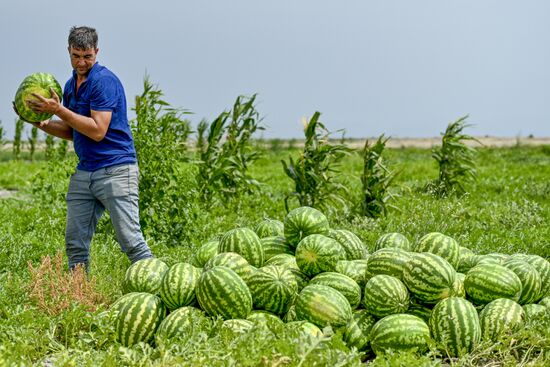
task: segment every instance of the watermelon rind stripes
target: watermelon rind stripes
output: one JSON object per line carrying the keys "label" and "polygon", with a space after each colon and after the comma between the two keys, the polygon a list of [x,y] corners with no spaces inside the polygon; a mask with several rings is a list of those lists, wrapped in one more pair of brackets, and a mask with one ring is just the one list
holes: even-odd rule
{"label": "watermelon rind stripes", "polygon": [[282,266],[269,265],[258,269],[250,279],[248,284],[253,300],[253,304],[256,309],[260,309],[268,311],[278,315],[282,315],[286,313],[294,301],[298,289],[296,278],[290,269]]}
{"label": "watermelon rind stripes", "polygon": [[160,297],[169,310],[174,310],[178,308],[192,304],[195,300],[195,288],[201,273],[200,269],[196,268],[192,265],[187,263],[176,263],[170,267],[168,271],[164,273],[159,290]]}
{"label": "watermelon rind stripes", "polygon": [[433,309],[429,321],[429,325],[433,338],[450,357],[460,357],[471,352],[480,341],[481,337],[481,328],[478,313],[474,306],[466,299],[459,297],[449,297],[439,302]]}
{"label": "watermelon rind stripes", "polygon": [[114,327],[116,339],[123,345],[128,347],[140,342],[148,342],[153,336],[156,330],[166,315],[166,309],[160,298],[153,294],[142,292],[138,292],[126,297],[117,304],[117,311],[114,323]]}
{"label": "watermelon rind stripes", "polygon": [[37,98],[32,95],[33,92],[46,98],[52,98],[52,96],[50,88],[52,88],[58,96],[59,100],[61,100],[63,95],[61,87],[59,83],[52,74],[46,73],[34,73],[24,78],[17,89],[14,100],[17,111],[21,117],[23,119],[30,122],[39,122],[47,120],[51,118],[54,114],[43,112],[45,113],[38,113],[32,110],[27,104],[26,100],[36,100]]}
{"label": "watermelon rind stripes", "polygon": [[127,270],[123,282],[123,289],[125,293],[136,292],[147,292],[153,294],[158,294],[159,292],[163,276],[168,271],[169,267],[162,261],[156,258],[148,258],[146,259],[139,260],[131,265]]}
{"label": "watermelon rind stripes", "polygon": [[364,258],[366,253],[368,255],[368,250],[363,242],[357,235],[352,232],[348,230],[342,229],[336,230],[330,230],[327,236],[337,241],[341,245],[345,252],[346,256],[345,260],[355,260]]}
{"label": "watermelon rind stripes", "polygon": [[414,296],[423,303],[434,304],[452,294],[454,284],[456,276],[456,272],[448,261],[438,255],[428,252],[411,253],[411,260],[406,263],[403,275],[403,282]]}
{"label": "watermelon rind stripes", "polygon": [[267,218],[258,223],[254,228],[254,230],[260,239],[267,237],[278,236],[284,236],[284,226],[283,222],[275,219],[271,219]]}
{"label": "watermelon rind stripes", "polygon": [[376,240],[375,245],[375,251],[379,250],[383,248],[399,248],[406,251],[411,251],[412,249],[410,242],[406,236],[400,233],[396,232],[392,232],[383,234]]}
{"label": "watermelon rind stripes", "polygon": [[203,244],[197,251],[194,255],[191,262],[195,267],[202,268],[206,263],[209,260],[213,257],[218,254],[218,250],[219,242],[218,240],[212,240]]}
{"label": "watermelon rind stripes", "polygon": [[468,298],[478,305],[486,304],[500,298],[508,298],[514,301],[518,301],[522,293],[522,284],[520,279],[512,270],[500,265],[492,263],[479,264],[469,270],[464,281],[464,287]]}
{"label": "watermelon rind stripes", "polygon": [[354,347],[360,351],[364,351],[368,350],[369,344],[369,336],[373,326],[376,322],[375,318],[365,310],[357,310],[353,312],[352,317],[346,326],[344,327],[343,338],[349,348]]}
{"label": "watermelon rind stripes", "polygon": [[504,266],[512,270],[519,278],[522,284],[522,291],[518,303],[522,305],[536,302],[539,299],[541,291],[542,283],[540,275],[533,265],[523,260],[515,259],[511,258],[503,263]]}
{"label": "watermelon rind stripes", "polygon": [[366,279],[367,263],[361,260],[341,260],[336,263],[335,272],[345,275],[351,278],[358,284],[361,289],[363,289],[366,283]]}
{"label": "watermelon rind stripes", "polygon": [[319,338],[323,336],[322,330],[316,325],[310,322],[302,320],[296,320],[294,321],[290,321],[285,324],[285,329],[290,330],[295,330],[299,332],[306,335],[311,338]]}
{"label": "watermelon rind stripes", "polygon": [[311,277],[323,272],[334,271],[337,261],[345,259],[345,253],[341,245],[333,239],[323,235],[317,234],[312,234],[302,239],[296,248],[295,258],[296,256],[296,263],[302,272]]}
{"label": "watermelon rind stripes", "polygon": [[540,304],[527,304],[522,306],[524,310],[525,314],[525,317],[526,321],[530,321],[545,317],[546,315],[550,315],[550,312],[544,305]]}
{"label": "watermelon rind stripes", "polygon": [[259,238],[264,251],[264,261],[265,259],[264,266],[270,258],[279,254],[289,254],[293,255],[294,251],[287,242],[285,236],[271,236],[267,237]]}
{"label": "watermelon rind stripes", "polygon": [[385,317],[376,322],[372,329],[369,337],[372,350],[377,355],[381,355],[391,351],[415,351],[422,352],[426,351],[430,340],[430,331],[428,325],[420,318],[416,316],[408,314],[394,314]]}
{"label": "watermelon rind stripes", "polygon": [[460,247],[454,238],[451,237],[438,232],[432,232],[425,235],[418,240],[414,247],[414,252],[427,252],[435,254],[445,259],[452,265],[454,269],[458,269],[460,254]]}
{"label": "watermelon rind stripes", "polygon": [[201,308],[209,315],[214,317],[219,316],[225,319],[236,319],[240,318],[245,319],[252,310],[252,297],[249,289],[245,282],[232,269],[222,266],[216,266],[203,272],[200,277],[196,289],[196,297]]}
{"label": "watermelon rind stripes", "polygon": [[312,234],[328,235],[330,229],[328,220],[322,212],[314,208],[306,206],[299,207],[292,210],[285,216],[284,223],[284,235],[288,242],[292,247],[296,247],[302,239]]}
{"label": "watermelon rind stripes", "polygon": [[538,271],[541,278],[541,291],[537,300],[550,296],[550,262],[544,258],[540,256],[536,255],[526,255],[528,256],[524,259],[536,268],[537,272]]}
{"label": "watermelon rind stripes", "polygon": [[219,242],[218,250],[220,253],[229,252],[234,252],[239,254],[245,258],[250,265],[257,267],[263,266],[264,260],[264,250],[261,242],[257,234],[252,229],[245,227],[240,228],[235,228],[224,233]]}
{"label": "watermelon rind stripes", "polygon": [[232,333],[239,334],[244,334],[251,330],[254,326],[254,324],[252,321],[245,319],[228,319],[223,322],[221,328],[222,330],[226,330]]}
{"label": "watermelon rind stripes", "polygon": [[245,258],[238,254],[233,252],[223,252],[216,255],[208,261],[206,263],[203,268],[203,271],[206,271],[216,266],[224,266],[229,268],[236,272],[246,283],[254,273],[255,268],[250,265]]}
{"label": "watermelon rind stripes", "polygon": [[382,318],[389,315],[394,314],[405,313],[409,307],[410,299],[409,292],[403,282],[397,278],[392,276],[381,274],[373,277],[366,283],[364,291],[363,304],[366,310],[371,314],[378,318]]}
{"label": "watermelon rind stripes", "polygon": [[483,309],[479,315],[483,340],[490,340],[494,342],[506,331],[514,331],[523,325],[525,317],[525,313],[522,307],[516,302],[512,300],[504,298],[499,298],[487,304]]}
{"label": "watermelon rind stripes", "polygon": [[181,307],[176,310],[171,312],[167,317],[163,319],[158,328],[155,335],[155,340],[167,340],[176,337],[185,338],[192,334],[196,322],[209,323],[211,319],[205,316],[204,311],[197,308],[189,306],[184,307]]}
{"label": "watermelon rind stripes", "polygon": [[297,319],[311,322],[321,328],[323,328],[329,325],[333,327],[343,326],[347,324],[352,316],[352,310],[348,301],[341,293],[330,287],[318,284],[314,284],[304,287],[297,297],[295,303],[295,308]]}
{"label": "watermelon rind stripes", "polygon": [[317,275],[310,280],[309,284],[320,284],[328,286],[336,290],[346,297],[349,302],[353,310],[358,307],[361,301],[361,289],[359,285],[351,278],[345,275],[335,272],[324,272]]}
{"label": "watermelon rind stripes", "polygon": [[383,248],[373,253],[367,260],[367,267],[365,277],[367,281],[373,276],[382,274],[394,276],[403,281],[403,273],[407,263],[409,262],[412,253],[406,251],[398,248]]}

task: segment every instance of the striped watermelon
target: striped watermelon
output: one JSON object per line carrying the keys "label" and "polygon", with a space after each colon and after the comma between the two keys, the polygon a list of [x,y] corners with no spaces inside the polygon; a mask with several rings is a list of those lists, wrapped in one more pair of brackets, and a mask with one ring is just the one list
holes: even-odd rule
{"label": "striped watermelon", "polygon": [[523,260],[515,259],[511,258],[503,263],[503,265],[514,272],[519,278],[522,284],[522,291],[518,303],[522,305],[536,302],[539,298],[541,291],[541,279],[540,275],[533,265]]}
{"label": "striped watermelon", "polygon": [[312,323],[307,321],[298,320],[296,321],[291,321],[286,323],[286,330],[296,330],[303,334],[313,338],[319,338],[323,336],[323,333],[319,327]]}
{"label": "striped watermelon", "polygon": [[481,264],[493,264],[502,265],[504,262],[510,258],[510,255],[499,253],[489,253],[491,254],[479,255],[478,255],[476,263],[476,265]]}
{"label": "striped watermelon", "polygon": [[288,312],[284,315],[283,320],[286,324],[287,323],[294,321],[298,321],[297,318],[295,309],[295,305],[294,304],[289,307]]}
{"label": "striped watermelon", "polygon": [[116,339],[123,345],[128,347],[140,342],[148,342],[153,336],[156,330],[166,315],[166,309],[160,298],[150,293],[140,292],[136,292],[128,295],[116,303],[117,310],[114,322],[114,327]]}
{"label": "striped watermelon", "polygon": [[412,249],[411,245],[407,237],[400,233],[393,232],[391,233],[386,233],[382,235],[376,240],[375,245],[375,251],[379,250],[383,248],[398,248],[407,251],[411,251]]}
{"label": "striped watermelon", "polygon": [[168,271],[163,275],[159,292],[161,298],[169,310],[174,310],[180,307],[191,305],[195,300],[195,288],[201,273],[199,269],[187,263],[177,263],[170,267]]}
{"label": "striped watermelon", "polygon": [[477,260],[475,253],[473,251],[466,247],[460,246],[459,249],[459,263],[457,268],[456,269],[458,272],[465,273],[472,268],[476,264]]}
{"label": "striped watermelon", "polygon": [[187,337],[192,334],[196,322],[199,322],[206,325],[211,323],[211,319],[206,317],[203,311],[194,307],[189,307],[182,307],[170,313],[167,317],[163,319],[158,328],[155,335],[157,340],[165,340],[176,337]]}
{"label": "striped watermelon", "polygon": [[367,282],[364,291],[363,305],[368,312],[378,318],[382,318],[389,315],[403,313],[407,311],[410,302],[409,293],[402,281],[395,277],[381,274],[373,277]]}
{"label": "striped watermelon", "polygon": [[475,304],[486,304],[494,300],[501,298],[508,298],[514,301],[518,301],[521,295],[522,289],[521,279],[511,270],[501,265],[495,264],[478,264],[467,273],[464,282],[464,287],[468,298],[472,300]]}
{"label": "striped watermelon", "polygon": [[133,263],[127,270],[123,282],[123,289],[125,293],[136,292],[147,292],[153,294],[158,294],[164,274],[168,271],[169,267],[161,260],[154,258],[146,258]]}
{"label": "striped watermelon", "polygon": [[286,241],[285,237],[281,236],[273,236],[269,237],[265,237],[260,239],[260,241],[264,250],[264,261],[265,259],[264,266],[268,260],[274,256],[280,254],[289,254],[293,255],[294,253],[293,249],[289,245]]}
{"label": "striped watermelon", "polygon": [[487,304],[480,313],[480,321],[482,333],[482,339],[487,340],[496,341],[505,331],[514,331],[523,325],[525,314],[523,309],[519,304],[512,300],[504,298],[499,298]]}
{"label": "striped watermelon", "polygon": [[322,328],[328,325],[335,327],[347,325],[352,316],[352,312],[351,307],[348,301],[341,293],[330,287],[318,284],[313,284],[305,287],[298,295],[295,302],[295,308],[297,319],[308,321]]}
{"label": "striped watermelon", "polygon": [[427,252],[435,254],[445,259],[452,265],[454,269],[458,269],[460,254],[460,247],[456,241],[451,237],[438,232],[431,232],[420,238],[414,247],[414,251],[419,252]]}
{"label": "striped watermelon", "polygon": [[451,296],[455,297],[459,297],[466,298],[466,294],[464,286],[465,274],[461,273],[456,273],[456,275],[451,294]]}
{"label": "striped watermelon", "polygon": [[538,303],[538,304],[543,305],[550,311],[550,296],[549,296],[541,299]]}
{"label": "striped watermelon", "polygon": [[254,273],[256,269],[250,265],[245,258],[238,254],[233,252],[224,252],[216,255],[208,261],[204,266],[203,270],[205,271],[210,269],[216,266],[224,266],[229,268],[236,272],[243,280],[247,283]]}
{"label": "striped watermelon", "polygon": [[218,240],[211,240],[202,245],[193,256],[192,263],[195,267],[202,268],[208,260],[209,260],[213,257],[218,254],[218,250],[219,242]]}
{"label": "striped watermelon", "polygon": [[376,355],[380,355],[392,351],[407,351],[416,350],[423,353],[427,348],[430,337],[430,331],[428,325],[421,319],[413,315],[405,314],[394,314],[385,317],[378,321],[373,327],[369,336],[371,348]]}
{"label": "striped watermelon", "polygon": [[427,323],[429,322],[430,316],[431,318],[432,309],[427,306],[417,302],[411,299],[411,302],[408,309],[406,313],[412,315],[419,317]]}
{"label": "striped watermelon", "polygon": [[345,252],[347,260],[355,260],[364,258],[365,254],[368,254],[368,250],[362,240],[356,235],[352,232],[344,229],[337,230],[330,230],[327,236],[337,241],[341,245]]}
{"label": "striped watermelon", "polygon": [[322,272],[330,271],[334,270],[337,262],[345,258],[345,252],[339,243],[332,239],[326,236],[318,234],[312,234],[302,239],[296,248],[296,262],[301,271],[310,277]]}
{"label": "striped watermelon", "polygon": [[227,231],[220,240],[218,250],[220,253],[227,252],[234,252],[239,254],[247,260],[249,264],[258,267],[263,266],[264,260],[264,250],[258,235],[251,229],[244,227],[242,228],[237,228]]}
{"label": "striped watermelon", "polygon": [[244,334],[250,331],[254,327],[254,323],[252,321],[245,319],[228,319],[223,322],[221,328],[222,331],[225,330],[231,333],[240,334]]}
{"label": "striped watermelon", "polygon": [[357,283],[351,278],[345,275],[335,272],[324,272],[317,275],[310,280],[309,284],[319,284],[328,286],[336,290],[346,297],[352,308],[353,309],[357,308],[361,301],[361,289]]}
{"label": "striped watermelon", "polygon": [[310,279],[308,276],[298,269],[292,267],[288,267],[294,276],[297,283],[298,288],[297,289],[299,293],[304,287],[308,285]]}
{"label": "striped watermelon", "polygon": [[352,317],[344,329],[343,338],[349,348],[354,347],[360,351],[364,351],[368,349],[369,343],[369,335],[376,321],[376,319],[365,310],[358,310],[354,312]]}
{"label": "striped watermelon", "polygon": [[281,221],[273,219],[268,218],[261,221],[255,226],[254,230],[260,239],[267,237],[280,236],[284,236],[284,225]]}
{"label": "striped watermelon", "polygon": [[284,234],[288,242],[292,247],[296,247],[302,239],[312,234],[328,235],[330,229],[328,221],[325,215],[317,209],[305,206],[291,210],[286,216],[284,220]]}
{"label": "striped watermelon", "polygon": [[248,284],[252,297],[255,309],[260,309],[268,311],[278,315],[282,315],[286,313],[293,302],[297,292],[297,282],[292,272],[287,268],[280,266],[269,265],[258,269],[251,278]]}
{"label": "striped watermelon", "polygon": [[279,254],[272,257],[268,260],[265,262],[264,266],[270,265],[285,266],[283,267],[293,268],[299,270],[299,268],[296,262],[296,260],[294,256],[290,254]]}
{"label": "striped watermelon", "polygon": [[60,85],[53,75],[48,73],[33,73],[23,79],[16,92],[14,100],[17,111],[22,119],[31,122],[40,122],[50,119],[53,115],[49,113],[38,113],[33,111],[27,104],[26,100],[36,100],[37,98],[32,95],[33,92],[46,98],[52,98],[51,88],[58,96],[59,100],[61,100],[63,95],[62,90]]}
{"label": "striped watermelon", "polygon": [[473,305],[464,298],[456,297],[450,297],[441,301],[433,308],[429,322],[429,326],[434,340],[441,345],[443,350],[449,355],[453,357],[460,357],[472,351],[474,347],[478,344],[481,338],[481,327],[477,311]]}
{"label": "striped watermelon", "polygon": [[358,284],[361,289],[363,289],[366,283],[366,278],[367,263],[363,261],[359,260],[341,260],[336,263],[335,272],[345,275],[351,278]]}
{"label": "striped watermelon", "polygon": [[428,252],[411,253],[411,260],[405,266],[403,274],[403,279],[404,283],[413,295],[422,302],[429,304],[434,304],[452,294],[453,286],[456,276],[456,272],[448,261],[438,255]]}
{"label": "striped watermelon", "polygon": [[251,321],[255,324],[264,324],[270,328],[276,325],[283,325],[284,323],[278,316],[272,313],[262,310],[253,310],[246,319]]}
{"label": "striped watermelon", "polygon": [[252,297],[248,287],[242,279],[232,269],[222,266],[216,266],[203,272],[199,279],[196,289],[196,297],[201,308],[209,315],[214,317],[220,316],[226,319],[231,319],[246,318],[252,309]]}
{"label": "striped watermelon", "polygon": [[403,281],[403,274],[406,264],[411,258],[411,253],[401,249],[395,248],[383,248],[373,253],[367,260],[366,281],[375,275],[384,274],[394,276]]}
{"label": "striped watermelon", "polygon": [[542,298],[550,296],[550,262],[540,256],[536,255],[527,255],[526,261],[533,265],[538,272],[541,278],[541,292],[538,299],[542,299]]}
{"label": "striped watermelon", "polygon": [[525,319],[528,321],[535,320],[543,317],[546,315],[550,314],[550,313],[547,308],[543,305],[539,304],[527,304],[522,306],[525,313]]}

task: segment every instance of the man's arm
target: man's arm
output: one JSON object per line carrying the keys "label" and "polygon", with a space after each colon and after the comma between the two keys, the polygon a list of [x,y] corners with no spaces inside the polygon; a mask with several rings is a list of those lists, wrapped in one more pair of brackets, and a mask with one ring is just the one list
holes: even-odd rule
{"label": "man's arm", "polygon": [[[27,102],[32,109],[37,112],[45,112],[54,114],[62,120],[53,120],[49,123],[40,127],[44,132],[67,139],[67,133],[69,132],[72,140],[72,128],[84,135],[98,142],[104,138],[110,123],[112,115],[112,111],[99,111],[91,110],[91,117],[87,117],[76,113],[63,106],[60,101],[56,93],[52,89],[52,98],[46,98],[40,95],[32,93],[38,100],[28,100]],[[62,136],[54,134],[58,131]],[[53,127],[48,127],[51,123]],[[52,131],[47,131],[52,128]]]}

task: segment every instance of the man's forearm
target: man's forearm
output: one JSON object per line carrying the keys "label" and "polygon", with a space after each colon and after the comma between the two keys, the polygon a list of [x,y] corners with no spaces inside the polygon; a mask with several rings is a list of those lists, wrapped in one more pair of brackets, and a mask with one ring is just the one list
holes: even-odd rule
{"label": "man's forearm", "polygon": [[40,129],[46,133],[53,136],[67,140],[73,140],[73,133],[72,128],[63,121],[59,120],[50,120],[48,123],[41,126],[40,123],[31,123],[36,127]]}
{"label": "man's forearm", "polygon": [[61,105],[55,114],[57,116],[66,124],[71,128],[86,136],[90,137],[91,139],[98,140],[102,139],[104,135],[101,131],[96,121],[91,117],[84,116],[76,113]]}

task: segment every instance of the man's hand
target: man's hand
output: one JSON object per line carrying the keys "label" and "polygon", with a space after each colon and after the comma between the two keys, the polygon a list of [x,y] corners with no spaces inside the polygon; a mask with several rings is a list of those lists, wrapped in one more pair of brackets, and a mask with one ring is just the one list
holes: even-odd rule
{"label": "man's hand", "polygon": [[38,113],[46,113],[55,114],[60,110],[61,106],[60,100],[57,94],[52,87],[50,90],[52,98],[46,98],[36,93],[31,94],[37,99],[32,99],[26,100],[27,105],[34,111]]}
{"label": "man's hand", "polygon": [[39,124],[39,127],[42,127],[48,124],[49,122],[49,120],[42,121],[38,123],[34,122],[31,122],[26,120],[21,117],[17,109],[16,105],[14,101],[12,101],[12,106],[14,111],[20,120],[35,125],[35,124]]}

